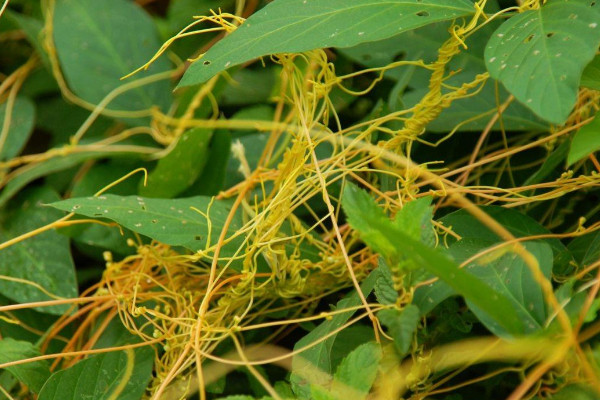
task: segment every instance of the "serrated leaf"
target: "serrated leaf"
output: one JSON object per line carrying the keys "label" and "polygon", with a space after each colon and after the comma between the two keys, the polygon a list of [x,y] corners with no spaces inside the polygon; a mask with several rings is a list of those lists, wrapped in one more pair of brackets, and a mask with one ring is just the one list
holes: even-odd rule
{"label": "serrated leaf", "polygon": [[[342,206],[347,216],[349,224],[358,232],[368,245],[392,262],[402,256],[409,258],[416,264],[438,277],[469,301],[489,314],[494,321],[511,333],[518,334],[523,331],[522,323],[513,305],[510,300],[474,276],[459,268],[457,264],[438,251],[415,240],[397,228],[385,215],[368,194],[352,184],[347,184],[342,201]],[[376,244],[376,248],[372,247],[371,243]]]}
{"label": "serrated leaf", "polygon": [[10,121],[8,125],[4,142],[0,148],[0,161],[9,159],[19,155],[30,136],[35,122],[35,106],[30,100],[24,97],[17,97],[14,101],[10,115],[7,113],[8,109],[7,101],[0,105],[0,132],[2,132],[7,117]]}
{"label": "serrated leaf", "polygon": [[[33,392],[37,394],[50,376],[50,371],[49,366],[46,360],[37,361],[8,367],[5,369],[21,382],[27,386]],[[34,345],[29,342],[16,340],[9,338],[0,339],[0,363],[6,363],[35,357],[40,355],[39,350]]]}
{"label": "serrated leaf", "polygon": [[139,194],[143,196],[165,198],[171,198],[176,196],[181,193],[193,184],[201,173],[205,166],[208,158],[208,148],[213,131],[201,128],[194,128],[185,132],[181,135],[173,149],[164,157],[160,159],[157,166],[148,176],[148,181],[146,186],[141,185]]}
{"label": "serrated leaf", "polygon": [[600,55],[598,55],[587,65],[582,74],[581,82],[581,86],[596,90],[600,90]]}
{"label": "serrated leaf", "polygon": [[409,305],[400,311],[396,309],[386,309],[379,312],[378,317],[383,325],[387,327],[390,335],[394,340],[394,344],[400,357],[405,356],[409,350],[420,319],[420,312],[418,307],[414,305]]}
{"label": "serrated leaf", "polygon": [[582,72],[594,56],[600,42],[600,5],[593,0],[555,0],[547,3],[538,10],[528,10],[512,17],[501,25],[494,33],[486,46],[485,57],[486,64],[491,76],[501,81],[516,98],[545,120],[557,124],[564,123],[575,104]]}
{"label": "serrated leaf", "polygon": [[[56,296],[68,298],[77,297],[77,288],[74,265],[71,257],[68,239],[54,231],[47,231],[38,235],[15,244],[0,251],[0,275],[27,280],[39,285],[49,292]],[[62,217],[64,213],[43,206],[43,204],[58,200],[58,195],[46,187],[23,191],[13,206],[6,210],[0,217],[0,243],[45,225]],[[52,299],[37,287],[19,282],[0,279],[0,293],[20,303],[48,300]],[[69,304],[57,306],[36,308],[37,311],[60,315],[70,308]]]}
{"label": "serrated leaf", "polygon": [[377,279],[374,290],[377,300],[381,304],[388,305],[395,304],[398,298],[398,293],[394,286],[394,282],[393,280],[392,273],[389,267],[386,263],[384,259],[379,259],[379,265],[378,269],[380,272],[380,277]]}
{"label": "serrated leaf", "polygon": [[314,385],[310,385],[310,388],[311,400],[338,400],[330,392],[321,386],[313,384]]}
{"label": "serrated leaf", "polygon": [[[154,351],[148,347],[143,347],[135,350],[107,352],[96,355],[82,361],[69,368],[54,373],[43,387],[39,395],[38,400],[75,400],[87,398],[97,400],[116,398],[120,400],[137,400],[141,398],[151,376],[154,358]],[[122,380],[126,380],[125,386],[121,387]]]}
{"label": "serrated leaf", "polygon": [[[215,245],[231,209],[230,202],[214,200],[210,197],[200,196],[182,199],[157,199],[132,196],[119,196],[107,194],[99,197],[78,198],[65,200],[50,204],[56,208],[93,218],[102,218],[111,220],[131,230],[166,244],[185,247],[193,251],[205,250]],[[241,214],[236,213],[231,221],[226,238],[229,242],[220,250],[220,258],[232,257],[241,246],[244,239],[241,235],[231,237],[242,228]]]}
{"label": "serrated leaf", "polygon": [[[69,87],[76,95],[93,104],[98,104],[109,92],[125,83],[119,79],[147,62],[161,46],[156,27],[150,16],[138,5],[126,0],[105,0],[100,2],[93,0],[57,0],[54,8],[53,29],[53,37],[59,61]],[[150,109],[153,105],[165,110],[170,106],[172,96],[168,81],[163,80],[127,91],[111,102],[108,108],[119,110],[133,111]],[[140,73],[136,78],[169,70],[169,62],[163,57],[155,61],[147,72]]]}
{"label": "serrated leaf", "polygon": [[338,367],[335,373],[331,389],[334,398],[341,399],[364,399],[369,392],[373,384],[376,377],[380,361],[382,357],[382,352],[379,344],[371,342],[359,346],[344,358]]}
{"label": "serrated leaf", "polygon": [[466,0],[355,0],[351,2],[340,0],[278,0],[269,4],[246,20],[238,29],[215,45],[198,61],[192,64],[180,82],[179,87],[201,83],[225,69],[259,57],[279,53],[293,53],[328,47],[349,47],[365,42],[379,40],[438,21],[449,20],[474,13],[473,4]]}
{"label": "serrated leaf", "polygon": [[[321,379],[320,375],[314,373],[314,370],[328,374],[332,373],[331,366],[331,350],[335,341],[337,334],[333,334],[325,340],[294,357],[292,363],[293,368],[290,380],[294,393],[301,398],[310,398],[310,383],[323,385],[328,382]],[[323,322],[296,343],[293,350],[297,350],[309,345],[315,341],[335,331],[345,324],[356,311],[349,311],[333,315],[331,319]],[[360,299],[357,292],[353,291],[337,304],[335,309],[339,310],[360,305]],[[364,296],[368,296],[373,289],[380,273],[375,269],[361,284],[361,290]]]}
{"label": "serrated leaf", "polygon": [[600,114],[596,114],[595,118],[590,122],[579,129],[573,137],[567,159],[567,164],[570,166],[597,151],[600,150]]}
{"label": "serrated leaf", "polygon": [[407,202],[394,218],[394,223],[397,228],[415,240],[418,240],[427,245],[433,245],[435,240],[435,236],[432,223],[433,213],[431,203],[432,197],[426,196]]}

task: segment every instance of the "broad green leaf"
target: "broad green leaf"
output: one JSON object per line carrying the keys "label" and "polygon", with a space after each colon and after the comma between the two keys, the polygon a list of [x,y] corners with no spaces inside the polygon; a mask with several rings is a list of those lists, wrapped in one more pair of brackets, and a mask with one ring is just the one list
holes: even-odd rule
{"label": "broad green leaf", "polygon": [[364,399],[369,392],[377,374],[379,363],[382,357],[380,345],[373,342],[360,345],[353,351],[341,362],[336,371],[334,377],[331,390],[335,398],[340,399]]}
{"label": "broad green leaf", "polygon": [[390,335],[394,340],[394,344],[400,357],[402,357],[406,355],[410,349],[410,346],[413,340],[413,336],[417,329],[420,318],[420,312],[418,307],[414,305],[409,305],[400,311],[396,309],[387,309],[380,311],[377,315],[383,325],[387,327]]}
{"label": "broad green leaf", "polygon": [[379,40],[438,21],[449,20],[471,14],[474,10],[473,4],[466,0],[355,0],[351,2],[340,0],[309,0],[305,1],[287,0],[278,0],[269,4],[246,20],[238,29],[214,46],[198,61],[192,64],[178,86],[185,86],[203,82],[225,69],[262,56],[279,53],[294,53],[328,47],[349,47],[365,42]]}
{"label": "broad green leaf", "polygon": [[143,196],[165,198],[171,198],[176,196],[192,185],[201,173],[207,163],[209,142],[212,136],[212,130],[200,128],[193,128],[183,133],[179,138],[173,149],[164,157],[160,159],[156,168],[149,174],[147,185],[140,187],[139,193]]}
{"label": "broad green leaf", "polygon": [[573,255],[575,260],[580,267],[585,267],[590,265],[600,259],[600,231],[596,231],[575,238],[569,243],[568,248]]}
{"label": "broad green leaf", "polygon": [[[294,350],[298,350],[305,347],[327,335],[331,335],[325,340],[294,357],[292,363],[292,374],[290,380],[295,394],[302,398],[310,398],[310,384],[323,385],[327,383],[310,372],[314,368],[328,374],[332,373],[331,353],[337,334],[331,334],[345,324],[356,311],[350,311],[333,315],[331,319],[323,322],[295,344]],[[361,283],[361,290],[364,296],[368,296],[373,289],[380,274],[376,269]],[[342,300],[337,303],[336,309],[339,310],[360,305],[360,299],[357,292],[353,291]],[[308,363],[310,367],[305,366]]]}
{"label": "broad green leaf", "polygon": [[281,72],[281,68],[262,68],[258,69],[240,69],[232,75],[232,82],[224,89],[222,94],[219,99],[219,104],[230,106],[239,106],[268,103],[269,99],[273,94],[273,90],[277,87],[277,79]]}
{"label": "broad green leaf", "polygon": [[[148,347],[143,347],[135,350],[117,351],[98,354],[82,361],[67,369],[55,372],[43,387],[39,395],[39,400],[74,400],[87,398],[97,400],[117,398],[121,400],[137,400],[141,398],[150,379],[154,360],[154,351]],[[127,381],[122,387],[122,381]]]}
{"label": "broad green leaf", "polygon": [[[465,270],[487,284],[497,292],[509,299],[524,325],[523,333],[531,333],[541,330],[546,322],[547,314],[545,300],[541,288],[533,276],[530,269],[519,256],[511,251],[504,254],[499,254],[492,260],[478,259],[466,266]],[[429,311],[442,301],[456,293],[444,282],[438,281],[424,288],[420,288],[415,292],[414,303]],[[449,253],[456,262],[460,264],[491,246],[495,243],[482,239],[465,238],[452,245],[449,249]],[[525,248],[536,258],[543,274],[548,280],[551,276],[552,262],[552,254],[550,246],[546,242],[540,241],[524,243]],[[504,337],[511,334],[502,328],[483,311],[467,299],[469,307],[482,323],[495,334]]]}
{"label": "broad green leaf", "polygon": [[597,151],[600,150],[600,114],[596,114],[595,118],[590,122],[579,129],[573,137],[567,160],[567,164],[570,166]]}
{"label": "broad green leaf", "polygon": [[552,0],[537,10],[526,11],[512,17],[502,24],[491,37],[485,50],[485,61],[491,76],[501,81],[516,98],[545,120],[557,124],[562,124],[567,118],[575,104],[581,76],[585,67],[593,58],[600,43],[600,5],[593,0]]}
{"label": "broad green leaf", "polygon": [[0,161],[10,159],[20,154],[32,132],[35,120],[35,106],[29,99],[22,97],[17,97],[14,102],[11,113],[8,113],[7,101],[0,105],[0,132],[4,133],[3,129],[5,122],[8,118],[10,122],[7,126],[6,135],[4,141],[0,147]]}
{"label": "broad green leaf", "polygon": [[438,251],[415,240],[396,227],[393,222],[389,220],[368,194],[352,184],[348,184],[343,194],[342,205],[350,225],[358,232],[367,245],[385,257],[390,263],[395,262],[403,256],[412,260],[415,264],[420,266],[446,283],[474,305],[483,310],[498,324],[511,333],[518,334],[522,332],[523,328],[517,312],[509,299],[476,277],[461,269],[450,259]]}
{"label": "broad green leaf", "polygon": [[231,138],[230,132],[225,130],[218,130],[213,134],[209,149],[207,164],[211,168],[205,168],[195,183],[187,191],[182,194],[183,197],[187,197],[199,195],[213,196],[218,194],[224,187],[224,183],[227,176],[227,166],[230,158]]}
{"label": "broad green leaf", "polygon": [[356,324],[342,330],[337,334],[330,352],[330,363],[332,371],[336,370],[341,361],[352,351],[360,345],[375,340],[373,326]]}
{"label": "broad green leaf", "polygon": [[[466,266],[467,271],[489,285],[493,290],[509,299],[524,325],[524,333],[529,334],[543,329],[547,316],[546,305],[542,289],[535,279],[530,269],[520,256],[514,253],[510,252],[488,263],[476,261]],[[543,275],[546,279],[551,279],[552,263],[552,250],[546,242],[537,241],[524,243],[525,248],[536,258]],[[455,243],[453,253],[463,261],[485,249],[489,242],[466,239]],[[483,324],[495,334],[499,336],[506,336],[511,334],[500,326],[484,311],[467,298],[469,307]]]}
{"label": "broad green leaf", "polygon": [[581,80],[581,86],[596,90],[600,90],[600,55],[597,55],[586,67],[583,72]]}
{"label": "broad green leaf", "polygon": [[84,152],[77,152],[65,155],[59,155],[35,165],[24,167],[20,174],[6,184],[0,194],[0,207],[2,206],[28,184],[37,179],[57,172],[66,170],[88,160],[110,157],[120,157],[124,156],[135,157],[139,157],[139,154],[128,151],[119,152],[115,151],[86,151]]}
{"label": "broad green leaf", "polygon": [[[68,85],[76,95],[93,104],[100,102],[109,92],[125,83],[119,79],[147,62],[161,46],[156,28],[150,16],[140,7],[134,3],[126,0],[58,0],[55,5],[53,23],[53,38],[60,64]],[[168,82],[164,80],[131,90],[119,96],[108,105],[110,109],[130,111],[146,110],[155,105],[166,111],[172,98]],[[169,64],[165,57],[158,59],[146,73],[140,72],[136,78],[169,70]]]}
{"label": "broad green leaf", "polygon": [[[29,363],[22,364],[9,367],[7,369],[11,374],[30,389],[33,393],[38,393],[46,381],[50,376],[50,371],[49,366],[46,360],[42,360]],[[6,363],[35,357],[40,355],[39,350],[34,345],[29,342],[16,340],[9,338],[0,339],[0,363]]]}
{"label": "broad green leaf", "polygon": [[538,170],[527,179],[523,184],[523,186],[531,185],[542,182],[546,177],[556,170],[559,165],[566,159],[569,149],[569,141],[565,140],[556,148],[545,158],[543,163]]}
{"label": "broad green leaf", "polygon": [[[229,214],[231,207],[229,202],[215,200],[210,197],[201,196],[181,199],[157,199],[132,196],[119,196],[107,194],[102,196],[70,199],[50,204],[56,208],[93,218],[99,218],[111,220],[131,230],[166,244],[185,247],[193,251],[201,251],[208,250],[216,244],[222,228]],[[237,212],[231,221],[226,238],[228,242],[220,251],[220,258],[232,257],[241,246],[244,239],[240,234],[232,238],[234,234],[240,230],[242,226],[241,216]]]}
{"label": "broad green leaf", "polygon": [[[550,231],[541,225],[534,219],[513,209],[499,207],[497,206],[480,207],[482,210],[512,233],[516,237],[524,237],[550,233]],[[454,232],[464,239],[468,238],[486,240],[492,243],[500,243],[502,239],[466,210],[459,210],[443,217],[439,221],[447,227],[451,227]],[[557,239],[544,239],[543,241],[549,244],[553,250],[554,258],[554,268],[556,272],[566,268],[572,259],[572,255],[561,241]],[[448,236],[448,244],[454,243],[455,238]]]}
{"label": "broad green leaf", "polygon": [[[77,290],[74,266],[71,256],[68,239],[54,231],[47,231],[8,247],[0,251],[0,275],[31,281],[56,296],[68,298],[77,296]],[[58,195],[50,189],[43,187],[24,191],[15,201],[1,216],[0,241],[5,241],[45,225],[62,217],[64,213],[44,206],[45,204],[59,199]],[[35,286],[19,282],[0,279],[0,293],[5,296],[21,303],[50,300],[49,296]],[[61,315],[71,307],[67,305],[35,308],[42,312]]]}

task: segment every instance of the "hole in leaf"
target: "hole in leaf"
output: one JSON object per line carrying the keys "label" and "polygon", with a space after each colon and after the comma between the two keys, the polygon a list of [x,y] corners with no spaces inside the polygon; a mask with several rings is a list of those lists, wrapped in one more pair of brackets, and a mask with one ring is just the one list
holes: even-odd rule
{"label": "hole in leaf", "polygon": [[101,213],[94,213],[94,216],[99,217],[103,216],[103,214]]}
{"label": "hole in leaf", "polygon": [[211,64],[211,63],[212,62],[207,60],[203,62],[203,65],[207,66]]}
{"label": "hole in leaf", "polygon": [[529,35],[525,40],[524,38],[524,43],[529,43],[535,36],[535,34],[533,34]]}
{"label": "hole in leaf", "polygon": [[146,209],[145,205],[141,205],[141,209],[144,211],[146,211]]}
{"label": "hole in leaf", "polygon": [[590,4],[590,7],[594,7],[596,4],[595,0],[594,2],[593,0]]}
{"label": "hole in leaf", "polygon": [[421,11],[416,13],[416,16],[423,17],[428,17],[430,15],[429,12],[425,11]]}
{"label": "hole in leaf", "polygon": [[202,236],[200,235],[196,235],[194,238],[194,239],[199,241],[202,240]]}
{"label": "hole in leaf", "polygon": [[545,37],[550,38],[554,36],[554,32],[550,32],[545,35],[547,36]]}
{"label": "hole in leaf", "polygon": [[159,221],[155,219],[152,219],[151,222],[155,224],[156,223]]}

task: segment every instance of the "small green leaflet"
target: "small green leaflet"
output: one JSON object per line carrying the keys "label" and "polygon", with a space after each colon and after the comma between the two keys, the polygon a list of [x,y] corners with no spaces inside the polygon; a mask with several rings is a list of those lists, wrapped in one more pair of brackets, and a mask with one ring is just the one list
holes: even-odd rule
{"label": "small green leaflet", "polygon": [[368,194],[352,184],[347,184],[343,196],[342,205],[351,226],[357,230],[366,244],[386,258],[390,264],[398,261],[401,256],[409,258],[417,265],[438,277],[473,304],[484,311],[497,323],[511,333],[522,333],[522,323],[517,312],[510,300],[474,276],[459,268],[457,264],[438,251],[415,240],[396,227],[387,217]]}
{"label": "small green leaflet", "polygon": [[600,114],[596,114],[593,120],[579,129],[574,135],[572,140],[570,149],[567,158],[567,164],[570,166],[599,150],[600,150]]}
{"label": "small green leaflet", "polygon": [[272,54],[302,52],[318,48],[335,47],[349,47],[365,42],[379,40],[438,21],[449,20],[468,15],[474,12],[473,4],[467,0],[277,0],[272,2],[246,20],[238,29],[212,47],[202,58],[191,65],[178,85],[185,86],[202,83],[218,73],[228,68],[256,58]]}
{"label": "small green leaflet", "polygon": [[[8,160],[20,154],[28,139],[33,129],[35,118],[35,107],[32,101],[24,97],[17,97],[14,102],[12,108],[12,112],[8,114],[8,106],[7,101],[0,105],[0,131],[5,137],[4,141],[0,144],[0,161]],[[8,117],[10,120],[10,124],[8,124],[6,132],[3,132],[4,124]]]}
{"label": "small green leaflet", "polygon": [[600,5],[594,0],[555,0],[547,3],[538,10],[529,10],[516,15],[505,22],[495,31],[488,43],[485,53],[485,61],[491,76],[501,81],[514,96],[543,119],[556,124],[561,124],[566,120],[575,104],[582,73],[587,64],[592,60],[600,44]]}
{"label": "small green leaflet", "polygon": [[418,307],[414,305],[407,305],[403,310],[391,309],[385,309],[379,312],[377,315],[381,323],[388,328],[389,334],[394,340],[394,344],[400,357],[405,356],[408,352],[413,339],[413,336],[417,329],[420,318],[420,312]]}
{"label": "small green leaflet", "polygon": [[[230,202],[214,200],[210,197],[202,196],[180,199],[157,199],[134,196],[119,196],[107,194],[103,196],[70,199],[52,203],[51,206],[69,212],[73,212],[92,218],[102,218],[111,220],[133,231],[149,237],[163,243],[175,246],[182,246],[193,251],[200,251],[215,245],[231,209]],[[239,231],[242,226],[241,216],[236,212],[229,226],[226,238],[227,243],[223,246],[220,252],[220,257],[232,257],[243,244],[243,236]]]}
{"label": "small green leaflet", "polygon": [[[50,376],[50,371],[49,366],[46,360],[32,362],[8,367],[5,369],[35,393],[39,392],[43,385]],[[40,355],[40,351],[29,342],[23,341],[18,341],[10,338],[0,339],[0,364],[36,357]]]}
{"label": "small green leaflet", "polygon": [[[154,350],[149,347],[143,347],[135,350],[115,351],[99,354],[79,362],[70,368],[59,371],[53,374],[43,387],[38,399],[45,400],[109,399],[113,395],[117,394],[116,398],[120,400],[137,400],[141,398],[150,379],[154,360]],[[123,379],[127,381],[124,387],[119,387]]]}
{"label": "small green leaflet", "polygon": [[[294,393],[301,398],[309,398],[310,390],[310,384],[327,384],[320,375],[314,372],[317,371],[328,374],[332,372],[331,363],[331,352],[338,333],[332,335],[325,340],[294,357],[292,363],[293,368],[290,380]],[[295,344],[294,350],[300,349],[327,335],[331,334],[345,324],[355,312],[354,310],[334,315],[331,319],[323,322]],[[368,296],[373,289],[377,280],[380,276],[380,272],[376,269],[361,283],[361,290],[364,296]],[[337,310],[356,306],[360,304],[360,299],[357,292],[353,291],[343,299],[338,302],[336,306]]]}

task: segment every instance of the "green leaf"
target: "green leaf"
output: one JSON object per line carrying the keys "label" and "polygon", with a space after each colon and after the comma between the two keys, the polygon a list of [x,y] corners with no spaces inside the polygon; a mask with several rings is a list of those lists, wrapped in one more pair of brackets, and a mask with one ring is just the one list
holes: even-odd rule
{"label": "green leaf", "polygon": [[208,154],[208,159],[206,163],[211,168],[204,168],[194,185],[181,195],[187,197],[201,195],[213,196],[218,194],[222,190],[227,174],[227,166],[230,158],[231,138],[230,132],[225,130],[217,130],[212,136]]}
{"label": "green leaf", "polygon": [[529,177],[523,184],[523,186],[531,185],[542,182],[545,178],[553,172],[567,157],[569,149],[569,141],[565,140],[545,158],[543,163],[538,170]]}
{"label": "green leaf", "polygon": [[582,74],[581,82],[581,86],[596,90],[600,90],[600,55],[598,55],[587,65]]}
{"label": "green leaf", "polygon": [[394,286],[394,283],[391,270],[382,257],[379,261],[379,265],[378,269],[380,272],[380,277],[377,279],[374,290],[377,300],[381,304],[388,305],[395,304],[398,298],[398,293]]}
{"label": "green leaf", "polygon": [[333,394],[323,387],[318,385],[312,384],[310,387],[311,400],[336,400],[336,397],[333,396]]}
{"label": "green leaf", "polygon": [[[54,373],[43,387],[39,395],[39,400],[73,400],[87,398],[97,400],[115,398],[122,400],[137,400],[141,398],[150,379],[154,360],[154,351],[148,347],[143,347],[135,350],[117,351],[102,353],[81,361],[69,368]],[[124,387],[120,387],[123,381],[127,381]]]}
{"label": "green leaf", "polygon": [[428,196],[413,200],[405,204],[401,210],[394,219],[395,226],[413,239],[428,245],[433,245],[435,241],[435,234],[433,228],[432,222],[433,215],[431,203],[432,198]]}
{"label": "green leaf", "polygon": [[337,399],[364,399],[369,392],[372,385],[376,377],[379,365],[382,355],[380,345],[376,343],[370,342],[361,345],[354,350],[340,363],[335,373],[331,391]]}
{"label": "green leaf", "polygon": [[379,312],[378,317],[383,325],[387,327],[390,335],[394,340],[394,344],[400,357],[404,357],[410,349],[410,347],[420,319],[420,312],[418,307],[414,305],[408,305],[403,310],[391,309],[386,309]]}
{"label": "green leaf", "polygon": [[566,386],[552,396],[547,399],[552,400],[594,400],[598,399],[598,393],[591,388],[587,386],[580,384],[571,384]]}
{"label": "green leaf", "polygon": [[[140,7],[134,3],[126,0],[105,0],[100,2],[93,0],[58,0],[55,5],[53,23],[53,37],[59,61],[69,87],[76,95],[93,104],[99,103],[109,92],[125,83],[119,79],[147,62],[161,46],[157,30],[150,16]],[[146,110],[155,105],[164,110],[169,107],[172,97],[168,81],[164,80],[133,89],[119,96],[109,104],[109,108],[128,111]],[[169,70],[170,66],[166,58],[162,57],[155,61],[146,73],[142,72],[135,76],[139,77]]]}
{"label": "green leaf", "polygon": [[[225,221],[231,209],[230,202],[214,200],[210,197],[201,196],[182,199],[157,199],[132,196],[118,196],[109,194],[104,196],[94,197],[69,199],[49,204],[56,208],[93,218],[109,219],[133,231],[149,237],[163,243],[175,246],[182,246],[193,251],[205,250],[215,245]],[[241,246],[244,239],[241,235],[231,238],[234,234],[240,230],[242,226],[241,216],[237,212],[230,224],[227,235],[229,242],[223,246],[220,252],[220,257],[232,257]]]}
{"label": "green leaf", "polygon": [[47,54],[45,50],[41,39],[41,35],[43,28],[43,22],[35,18],[8,10],[7,15],[8,16],[13,19],[16,23],[23,31],[41,59],[46,68],[50,69],[51,65]]}
{"label": "green leaf", "polygon": [[92,152],[85,152],[68,154],[64,156],[60,155],[39,163],[32,166],[27,166],[13,179],[6,184],[0,194],[0,207],[2,206],[28,184],[37,179],[53,173],[66,170],[79,164],[85,161],[107,157],[124,156],[139,157],[139,154],[128,152],[122,152],[120,153],[108,151],[105,152],[96,151]]}
{"label": "green leaf", "polygon": [[[514,209],[505,208],[496,206],[485,206],[480,209],[485,212],[508,230],[516,237],[522,237],[547,234],[551,232],[541,225],[534,219]],[[464,239],[471,238],[471,239],[486,240],[492,243],[499,243],[503,240],[475,217],[465,210],[459,210],[443,217],[439,221],[447,227],[451,227],[454,232]],[[554,266],[555,272],[567,266],[572,260],[572,256],[566,247],[560,240],[552,238],[542,240],[551,246],[554,256]],[[448,236],[448,244],[454,243],[454,238]]]}
{"label": "green leaf", "polygon": [[420,266],[441,279],[474,305],[488,313],[494,321],[511,333],[518,334],[522,332],[523,327],[516,311],[508,298],[494,290],[488,285],[472,275],[461,269],[455,263],[440,252],[413,239],[395,226],[385,215],[368,194],[352,184],[348,184],[343,194],[342,205],[350,225],[358,232],[367,244],[391,262],[398,260],[401,255],[412,260],[415,264]]}
{"label": "green leaf", "polygon": [[198,61],[192,64],[178,86],[185,86],[203,82],[225,69],[262,56],[279,53],[294,53],[328,47],[349,47],[365,42],[379,40],[438,21],[449,20],[471,14],[474,10],[472,3],[466,0],[355,0],[351,2],[340,0],[318,0],[302,1],[278,0],[269,4],[246,20],[238,29],[215,45]]}
{"label": "green leaf", "polygon": [[[49,366],[46,360],[37,361],[8,367],[5,369],[35,393],[38,393],[46,381],[50,376],[50,371]],[[6,363],[35,357],[40,355],[39,350],[34,345],[29,342],[16,340],[9,338],[0,339],[0,363]]]}
{"label": "green leaf", "polygon": [[[68,239],[54,231],[48,231],[15,244],[0,251],[0,275],[27,280],[36,283],[54,295],[67,298],[76,297],[77,293],[74,265],[71,257]],[[58,200],[58,195],[46,187],[25,191],[15,200],[14,205],[1,214],[0,241],[2,242],[33,230],[61,218],[64,214],[56,210],[43,206],[43,204]],[[0,293],[20,303],[48,300],[52,299],[37,287],[19,282],[0,279]],[[42,312],[61,315],[71,307],[67,304],[58,306],[34,308]]]}
{"label": "green leaf", "polygon": [[[489,285],[493,290],[509,299],[523,324],[524,328],[522,333],[529,334],[543,329],[547,316],[546,305],[542,289],[535,279],[530,269],[520,256],[513,252],[509,252],[490,262],[475,261],[466,266],[467,271]],[[536,259],[544,277],[550,280],[552,268],[552,250],[548,244],[540,241],[534,242],[525,242],[524,246]],[[489,242],[471,239],[464,239],[454,245],[453,254],[463,261],[488,248]],[[505,337],[511,333],[500,326],[483,310],[467,298],[469,307],[482,323],[496,335]]]}
{"label": "green leaf", "polygon": [[586,267],[599,260],[600,258],[600,231],[596,231],[575,238],[569,243],[568,248],[573,255],[578,265],[582,268]]}
{"label": "green leaf", "polygon": [[569,166],[581,160],[600,149],[600,114],[596,114],[595,118],[590,122],[579,129],[573,137],[567,159],[567,163]]}
{"label": "green leaf", "polygon": [[10,114],[7,113],[8,107],[6,102],[0,105],[0,132],[2,132],[6,119],[9,118],[10,120],[3,145],[0,148],[0,161],[7,160],[19,155],[29,138],[33,129],[35,118],[35,106],[29,99],[22,97],[16,97]]}
{"label": "green leaf", "polygon": [[[290,380],[295,394],[302,398],[309,398],[310,391],[309,384],[327,384],[318,375],[314,374],[313,369],[316,369],[327,374],[332,373],[331,362],[331,353],[337,334],[333,334],[318,344],[311,347],[293,358],[292,365],[293,370]],[[323,322],[295,344],[294,350],[298,350],[311,344],[327,335],[331,334],[345,324],[356,311],[349,311],[333,315],[331,319]],[[373,289],[380,274],[376,269],[361,283],[361,290],[364,296],[368,296]],[[353,291],[336,305],[337,310],[358,306],[360,303],[360,298],[357,292]]]}
{"label": "green leaf", "polygon": [[491,37],[485,50],[485,61],[491,76],[501,81],[516,98],[545,120],[557,124],[564,123],[575,104],[582,72],[594,56],[600,42],[600,18],[599,5],[593,0],[553,0],[537,10],[529,10],[514,16],[502,24]]}
{"label": "green leaf", "polygon": [[141,186],[139,192],[142,196],[165,198],[171,198],[176,196],[192,185],[201,173],[207,163],[209,142],[212,136],[212,130],[200,128],[193,128],[183,133],[178,140],[174,147],[166,156],[159,160],[157,167],[149,174],[147,186]]}

